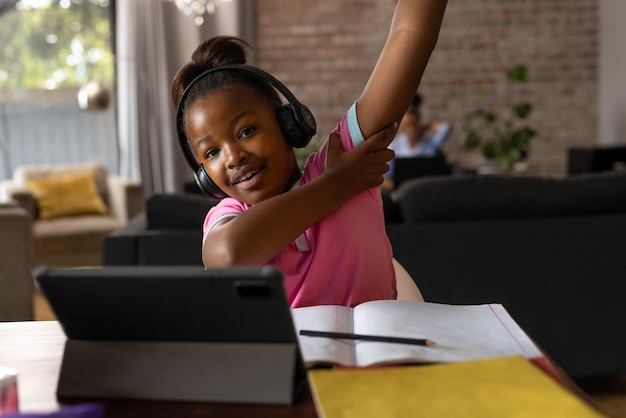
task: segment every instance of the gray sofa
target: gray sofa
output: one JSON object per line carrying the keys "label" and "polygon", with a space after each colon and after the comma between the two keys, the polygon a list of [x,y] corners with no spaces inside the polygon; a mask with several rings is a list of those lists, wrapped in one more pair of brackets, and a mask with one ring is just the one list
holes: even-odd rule
{"label": "gray sofa", "polygon": [[[605,173],[574,176],[559,179],[480,176],[450,176],[422,178],[406,182],[392,195],[384,193],[383,200],[388,232],[396,257],[412,276],[428,301],[455,304],[502,303],[515,319],[567,373],[574,377],[626,373],[626,259],[626,173]],[[103,258],[105,264],[200,264],[201,225],[207,210],[215,202],[199,196],[155,196],[147,201],[145,215],[105,238]]]}
{"label": "gray sofa", "polygon": [[202,265],[201,253],[202,229],[204,218],[209,209],[219,201],[195,193],[187,194],[156,194],[149,197],[145,202],[145,210],[130,221],[127,225],[108,234],[102,242],[102,261],[104,265]]}
{"label": "gray sofa", "polygon": [[626,372],[626,228],[626,173],[606,173],[574,176],[558,179],[478,176],[474,177],[443,177],[413,180],[402,185],[391,199],[386,199],[387,229],[397,259],[410,272],[427,301],[456,304],[502,303],[516,320],[566,372],[575,377],[621,373]]}

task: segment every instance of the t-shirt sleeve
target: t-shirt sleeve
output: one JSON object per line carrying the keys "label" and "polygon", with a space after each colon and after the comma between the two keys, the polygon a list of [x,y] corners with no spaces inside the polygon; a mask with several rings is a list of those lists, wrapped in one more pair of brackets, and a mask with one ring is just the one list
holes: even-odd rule
{"label": "t-shirt sleeve", "polygon": [[237,216],[247,210],[246,205],[231,198],[225,198],[210,209],[205,218],[203,226],[203,238],[202,240],[203,246],[208,233],[216,224],[225,219]]}
{"label": "t-shirt sleeve", "polygon": [[356,110],[357,103],[355,102],[350,108],[344,118],[346,120],[350,137],[353,144],[353,146],[357,146],[365,141],[358,120]]}
{"label": "t-shirt sleeve", "polygon": [[[343,151],[348,151],[365,141],[358,122],[356,111],[356,101],[343,116],[340,122],[332,132],[340,135],[340,146]],[[324,171],[328,146],[328,137],[323,143],[319,150],[311,155],[307,161],[307,169],[305,169],[305,182],[309,176],[312,178],[316,177]],[[309,169],[311,171],[307,173]]]}

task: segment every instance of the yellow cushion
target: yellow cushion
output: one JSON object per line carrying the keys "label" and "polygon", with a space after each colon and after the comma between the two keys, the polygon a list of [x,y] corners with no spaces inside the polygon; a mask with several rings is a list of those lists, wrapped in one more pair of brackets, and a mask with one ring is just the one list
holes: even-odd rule
{"label": "yellow cushion", "polygon": [[38,206],[40,219],[48,219],[58,217],[89,214],[108,214],[108,209],[98,193],[94,178],[92,172],[85,172],[85,173],[66,175],[51,178],[28,180],[27,185],[36,198]]}

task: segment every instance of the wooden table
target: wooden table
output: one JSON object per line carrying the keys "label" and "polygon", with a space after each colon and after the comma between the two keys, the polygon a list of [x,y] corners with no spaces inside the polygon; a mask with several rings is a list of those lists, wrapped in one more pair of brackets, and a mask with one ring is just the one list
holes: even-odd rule
{"label": "wooden table", "polygon": [[[18,369],[18,387],[20,412],[49,412],[57,410],[61,405],[98,400],[58,401],[55,395],[66,337],[57,321],[30,321],[28,322],[8,322],[0,323],[0,366],[11,367]],[[170,417],[259,417],[278,418],[297,417],[302,418],[317,417],[310,392],[307,388],[298,398],[294,404],[289,406],[275,405],[257,405],[213,403],[165,402],[148,401],[108,400],[101,401],[106,405],[106,418],[150,416],[151,418]]]}

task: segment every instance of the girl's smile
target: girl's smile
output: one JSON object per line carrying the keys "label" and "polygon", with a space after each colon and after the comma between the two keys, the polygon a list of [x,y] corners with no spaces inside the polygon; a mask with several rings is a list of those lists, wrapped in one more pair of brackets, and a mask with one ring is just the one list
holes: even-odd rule
{"label": "girl's smile", "polygon": [[267,98],[248,86],[239,84],[215,91],[195,101],[187,112],[186,127],[191,146],[200,162],[216,185],[231,197],[249,204],[254,204],[281,193],[291,187],[300,175],[293,150],[284,138],[276,116],[276,105]]}
{"label": "girl's smile", "polygon": [[260,173],[261,169],[257,169],[245,174],[238,173],[233,176],[232,184],[238,187],[245,189],[251,189],[261,182],[262,175],[256,176]]}

